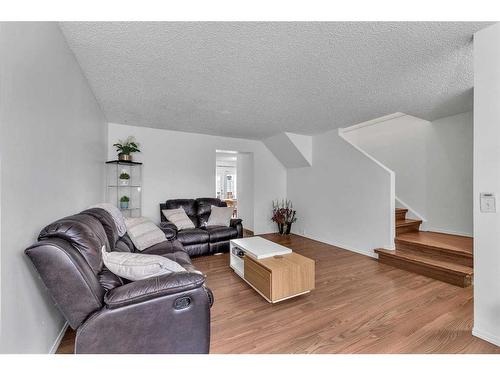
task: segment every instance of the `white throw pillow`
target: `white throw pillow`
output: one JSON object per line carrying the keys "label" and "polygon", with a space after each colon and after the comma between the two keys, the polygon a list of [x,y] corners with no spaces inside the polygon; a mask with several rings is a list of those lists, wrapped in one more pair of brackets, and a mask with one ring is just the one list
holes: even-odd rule
{"label": "white throw pillow", "polygon": [[196,228],[191,220],[187,215],[184,209],[181,207],[179,208],[173,209],[161,210],[166,219],[174,224],[178,229],[178,230]]}
{"label": "white throw pillow", "polygon": [[127,233],[135,246],[138,250],[142,251],[154,245],[167,240],[164,232],[159,228],[150,220],[144,217],[137,218],[126,218],[125,222],[127,229]]}
{"label": "white throw pillow", "polygon": [[122,252],[106,252],[104,246],[101,251],[104,265],[113,273],[128,280],[134,281],[176,272],[186,272],[186,270],[176,262],[164,257],[158,255],[134,253]]}
{"label": "white throw pillow", "polygon": [[211,205],[211,213],[206,225],[209,226],[229,226],[230,222],[233,212],[233,207],[218,207]]}

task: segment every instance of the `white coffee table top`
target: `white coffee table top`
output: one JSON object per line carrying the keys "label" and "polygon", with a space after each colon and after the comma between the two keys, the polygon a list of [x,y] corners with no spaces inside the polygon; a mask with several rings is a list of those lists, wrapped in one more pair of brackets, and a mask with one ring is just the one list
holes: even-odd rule
{"label": "white coffee table top", "polygon": [[278,255],[290,254],[292,250],[286,247],[265,239],[261,237],[256,236],[252,237],[236,239],[230,241],[233,245],[238,247],[245,251],[247,254],[256,259],[261,259],[271,257]]}

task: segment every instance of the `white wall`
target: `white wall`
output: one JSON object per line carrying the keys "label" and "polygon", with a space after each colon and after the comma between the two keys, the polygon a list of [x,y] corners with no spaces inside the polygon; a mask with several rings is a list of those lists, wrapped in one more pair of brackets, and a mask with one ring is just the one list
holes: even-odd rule
{"label": "white wall", "polygon": [[301,234],[314,239],[368,255],[374,256],[373,250],[378,247],[393,248],[394,198],[394,182],[392,173],[365,155],[339,136],[337,129],[313,137],[312,167],[289,169],[287,181],[288,198],[292,200],[299,219],[292,228],[293,233]]}
{"label": "white wall", "polygon": [[237,156],[238,186],[237,184],[238,196],[238,217],[242,219],[244,228],[249,230],[254,231],[254,211],[253,209],[255,197],[254,192],[254,170],[253,153],[240,153]]}
{"label": "white wall", "polygon": [[366,126],[349,128],[343,133],[344,137],[395,172],[396,186],[396,196],[425,219],[424,229],[472,236],[472,113],[468,112],[430,122],[408,115],[404,115]]}
{"label": "white wall", "polygon": [[473,236],[473,116],[472,111],[460,114],[436,120],[431,123],[426,145],[427,167],[426,205],[427,225],[428,230],[448,232]]}
{"label": "white wall", "polygon": [[143,206],[142,215],[148,217],[157,222],[160,220],[159,203],[168,199],[181,198],[214,197],[216,150],[230,150],[253,154],[254,175],[254,200],[253,204],[254,218],[253,230],[257,233],[274,232],[276,228],[270,220],[273,200],[286,196],[286,170],[261,141],[221,137],[109,123],[108,128],[108,156],[111,160],[116,158],[116,153],[112,145],[117,140],[133,135],[141,145],[141,153],[134,155],[134,160],[143,162],[143,183],[142,200]]}
{"label": "white wall", "polygon": [[414,208],[425,216],[426,200],[426,172],[425,141],[429,122],[415,117],[404,115],[389,120],[358,128],[354,126],[352,131],[346,129],[343,133],[344,137],[395,172],[396,196]]}
{"label": "white wall", "polygon": [[[500,95],[500,25],[498,23],[475,33],[474,38],[474,323],[473,334],[500,346],[500,216],[498,199],[500,195],[500,106],[498,106]],[[481,192],[495,193],[497,201],[497,213],[481,213],[479,207],[479,196]]]}
{"label": "white wall", "polygon": [[1,128],[0,147],[2,155],[1,176],[1,319],[2,326],[1,352],[18,353],[48,353],[63,326],[64,322],[44,288],[29,260],[24,254],[24,249],[35,241],[41,229],[54,220],[77,212],[103,199],[103,164],[106,154],[106,122],[81,70],[60,31],[56,23],[2,23],[0,27],[0,62],[1,66],[0,99],[0,118]]}

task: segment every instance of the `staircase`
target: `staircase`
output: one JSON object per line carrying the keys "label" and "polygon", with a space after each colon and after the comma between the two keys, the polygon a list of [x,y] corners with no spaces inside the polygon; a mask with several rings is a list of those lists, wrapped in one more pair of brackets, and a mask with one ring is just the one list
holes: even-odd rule
{"label": "staircase", "polygon": [[395,213],[396,219],[396,233],[395,244],[396,250],[390,250],[379,248],[374,250],[378,255],[379,262],[420,274],[452,284],[462,287],[471,286],[473,273],[473,261],[472,238],[435,232],[420,231],[421,220],[406,219],[407,209],[397,208]]}

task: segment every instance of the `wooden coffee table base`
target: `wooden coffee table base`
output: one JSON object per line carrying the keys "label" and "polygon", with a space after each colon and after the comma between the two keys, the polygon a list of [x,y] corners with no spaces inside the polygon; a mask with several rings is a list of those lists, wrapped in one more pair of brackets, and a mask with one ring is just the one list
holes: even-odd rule
{"label": "wooden coffee table base", "polygon": [[275,300],[271,300],[267,297],[258,289],[248,281],[243,278],[241,279],[244,281],[266,300],[267,302],[272,303],[276,303],[292,298],[302,295],[310,293],[311,290],[309,290],[299,293],[285,297],[281,299]]}
{"label": "wooden coffee table base", "polygon": [[310,292],[315,286],[315,261],[294,252],[290,249],[258,236],[247,238],[230,240],[230,266],[238,275],[270,303],[274,303]]}
{"label": "wooden coffee table base", "polygon": [[244,258],[244,274],[243,279],[257,291],[269,302],[274,303],[306,293],[314,289],[315,274],[314,269],[314,261],[296,253],[276,256],[257,260],[247,255]]}

